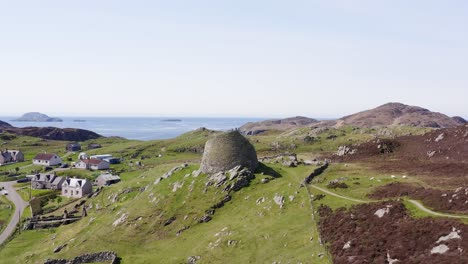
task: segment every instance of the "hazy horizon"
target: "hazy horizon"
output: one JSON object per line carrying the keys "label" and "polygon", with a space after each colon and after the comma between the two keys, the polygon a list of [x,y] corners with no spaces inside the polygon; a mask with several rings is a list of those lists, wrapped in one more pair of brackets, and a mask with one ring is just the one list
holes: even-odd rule
{"label": "hazy horizon", "polygon": [[53,116],[132,116],[203,117],[257,117],[280,118],[292,116],[305,116],[315,118],[335,118],[373,108],[390,101],[419,106],[449,115],[467,117],[468,77],[465,71],[468,61],[468,37],[466,33],[468,2],[462,1],[441,2],[433,1],[364,1],[352,2],[335,0],[321,1],[243,1],[229,2],[208,0],[195,2],[177,1],[83,1],[9,1],[0,4],[0,84],[2,95],[0,115],[20,115],[26,112],[40,112]]}

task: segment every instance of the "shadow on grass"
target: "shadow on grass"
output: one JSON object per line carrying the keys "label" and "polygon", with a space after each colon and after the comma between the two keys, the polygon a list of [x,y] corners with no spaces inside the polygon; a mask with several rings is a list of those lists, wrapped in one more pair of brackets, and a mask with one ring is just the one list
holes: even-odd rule
{"label": "shadow on grass", "polygon": [[262,173],[265,175],[270,176],[274,178],[279,178],[283,176],[272,168],[262,163],[259,163],[259,165],[256,170],[256,173]]}

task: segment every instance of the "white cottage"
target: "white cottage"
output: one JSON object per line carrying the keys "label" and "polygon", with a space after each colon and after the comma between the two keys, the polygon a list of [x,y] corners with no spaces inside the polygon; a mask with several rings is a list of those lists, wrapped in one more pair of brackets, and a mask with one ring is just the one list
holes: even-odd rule
{"label": "white cottage", "polygon": [[73,198],[81,198],[91,193],[92,193],[92,185],[90,181],[86,179],[68,178],[63,182],[62,186],[62,190],[61,194],[66,197]]}
{"label": "white cottage", "polygon": [[103,160],[97,159],[86,159],[78,161],[75,165],[75,168],[80,169],[98,170],[102,170],[109,169],[109,163]]}
{"label": "white cottage", "polygon": [[62,162],[61,158],[57,155],[53,153],[38,153],[33,160],[33,164],[36,165],[49,166],[53,166],[61,164]]}

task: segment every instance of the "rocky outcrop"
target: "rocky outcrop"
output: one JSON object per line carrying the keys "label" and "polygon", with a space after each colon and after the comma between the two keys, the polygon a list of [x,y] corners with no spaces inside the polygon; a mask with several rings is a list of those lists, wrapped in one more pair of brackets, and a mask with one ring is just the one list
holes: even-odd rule
{"label": "rocky outcrop", "polygon": [[336,154],[338,156],[344,156],[350,154],[350,155],[354,154],[357,150],[355,149],[351,149],[351,147],[347,146],[346,146],[342,145],[344,146],[340,146]]}
{"label": "rocky outcrop", "polygon": [[252,144],[237,131],[233,131],[225,133],[216,136],[206,142],[205,149],[202,159],[201,166],[201,171],[206,174],[213,174],[230,170],[237,166],[248,168],[252,173],[257,168],[258,164],[257,154]]}
{"label": "rocky outcrop", "polygon": [[242,168],[241,166],[237,166],[229,171],[223,172],[219,172],[208,176],[206,186],[213,186],[216,188],[222,188],[223,192],[228,193],[232,191],[238,191],[244,187],[249,185],[250,181],[255,178],[254,174],[247,168]]}
{"label": "rocky outcrop", "polygon": [[59,118],[50,117],[44,114],[37,112],[28,112],[30,113],[26,113],[19,118],[13,120],[13,121],[30,122],[62,122],[63,120]]}
{"label": "rocky outcrop", "polygon": [[[159,177],[155,180],[154,184],[159,184],[159,182],[172,176],[173,174],[178,172],[188,167],[188,165],[189,164],[185,163],[178,166],[174,167],[170,170],[164,174],[160,177]],[[197,177],[200,174],[199,171],[195,171],[193,172],[194,174],[198,173]],[[195,175],[194,177],[196,177]]]}
{"label": "rocky outcrop", "polygon": [[286,153],[285,154],[281,154],[272,156],[268,156],[260,158],[261,163],[268,163],[281,164],[286,167],[297,167],[297,166],[302,163],[297,159],[297,155],[293,153],[290,154]]}
{"label": "rocky outcrop", "polygon": [[466,124],[467,122],[465,119],[459,116],[456,116],[452,117],[452,119],[461,125]]}
{"label": "rocky outcrop", "polygon": [[48,259],[43,263],[46,264],[71,264],[92,263],[109,263],[113,264],[118,263],[118,261],[117,254],[109,251],[110,252],[106,252],[90,253],[84,254],[69,260],[67,259]]}
{"label": "rocky outcrop", "polygon": [[245,135],[256,135],[271,130],[284,131],[295,128],[300,127],[306,126],[318,122],[318,120],[313,119],[305,117],[297,116],[294,117],[283,119],[268,120],[257,122],[250,122],[244,125],[240,128],[241,133]]}
{"label": "rocky outcrop", "polygon": [[102,136],[94,132],[88,130],[72,128],[68,128],[44,127],[26,127],[22,128],[10,127],[2,128],[3,131],[18,135],[22,135],[27,136],[36,137],[49,140],[76,141],[84,141],[92,139],[96,139],[102,137]]}

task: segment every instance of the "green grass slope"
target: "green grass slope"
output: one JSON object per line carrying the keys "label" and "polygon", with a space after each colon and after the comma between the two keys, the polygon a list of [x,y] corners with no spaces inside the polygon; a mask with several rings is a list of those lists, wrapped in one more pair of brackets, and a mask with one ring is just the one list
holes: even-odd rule
{"label": "green grass slope", "polygon": [[[36,230],[23,232],[0,250],[0,254],[4,263],[40,263],[47,258],[69,258],[87,252],[110,250],[115,251],[122,259],[122,263],[186,263],[188,256],[201,256],[201,263],[265,263],[293,261],[295,263],[330,263],[326,256],[318,257],[326,251],[319,243],[317,230],[311,215],[310,201],[306,189],[300,187],[300,182],[314,168],[310,167],[288,168],[274,168],[281,176],[266,184],[260,183],[264,176],[258,173],[249,186],[232,195],[232,200],[213,214],[213,220],[207,223],[198,223],[198,219],[205,214],[205,210],[222,199],[225,194],[211,185],[205,192],[206,176],[191,177],[192,170],[198,169],[197,165],[192,165],[155,185],[154,180],[170,168],[170,165],[149,169],[124,182],[107,188],[98,196],[88,200],[87,204],[92,206],[87,217],[76,223],[49,230]],[[284,208],[280,208],[272,199],[277,194],[285,196]],[[64,244],[68,244],[60,253],[52,254],[53,248]],[[119,224],[113,225],[123,214],[126,220]],[[164,222],[174,216],[174,221],[165,227]],[[174,183],[182,184],[181,188],[173,191]],[[190,227],[179,235],[175,233],[185,227]],[[257,204],[258,198],[265,198],[264,202]],[[288,196],[295,196],[291,202]]]}

